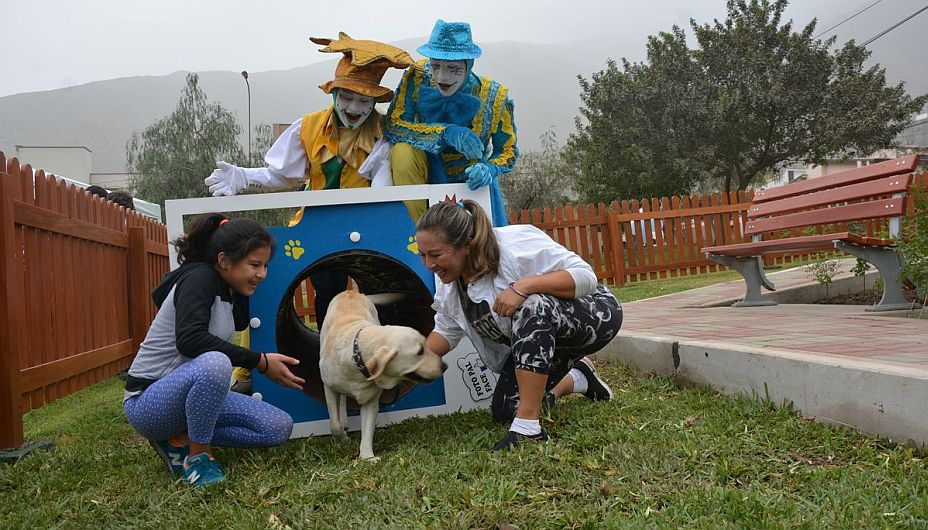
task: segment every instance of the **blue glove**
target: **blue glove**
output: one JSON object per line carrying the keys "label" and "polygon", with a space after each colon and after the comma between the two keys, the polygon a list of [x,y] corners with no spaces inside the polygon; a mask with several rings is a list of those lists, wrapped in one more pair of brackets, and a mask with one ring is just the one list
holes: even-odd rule
{"label": "blue glove", "polygon": [[471,130],[465,127],[454,125],[448,125],[443,132],[440,139],[446,144],[465,156],[468,159],[479,159],[483,156],[484,146],[477,135]]}
{"label": "blue glove", "polygon": [[498,177],[500,170],[498,166],[484,162],[478,162],[464,171],[467,176],[466,182],[471,191],[490,185]]}

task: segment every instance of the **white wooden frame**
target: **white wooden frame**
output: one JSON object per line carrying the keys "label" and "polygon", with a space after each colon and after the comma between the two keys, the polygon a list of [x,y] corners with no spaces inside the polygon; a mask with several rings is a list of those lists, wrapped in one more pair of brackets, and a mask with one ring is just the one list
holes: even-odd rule
{"label": "white wooden frame", "polygon": [[[425,199],[431,204],[441,200],[446,196],[461,200],[466,198],[476,200],[490,216],[491,212],[488,187],[472,191],[464,184],[443,184],[441,185],[419,185],[345,189],[252,194],[231,196],[167,200],[165,204],[165,220],[167,228],[168,241],[173,241],[184,234],[183,216],[211,212],[226,212],[363,203],[370,203]],[[177,267],[175,249],[169,243],[169,260],[172,269]]]}

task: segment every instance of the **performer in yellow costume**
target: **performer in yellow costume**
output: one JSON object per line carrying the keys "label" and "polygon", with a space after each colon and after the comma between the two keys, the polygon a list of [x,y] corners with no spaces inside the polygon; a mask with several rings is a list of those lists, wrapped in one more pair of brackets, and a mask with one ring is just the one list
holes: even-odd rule
{"label": "performer in yellow costume", "polygon": [[[339,39],[309,37],[312,42],[325,46],[320,52],[344,54],[336,67],[334,79],[319,86],[325,93],[333,95],[333,104],[324,110],[308,114],[297,120],[279,137],[265,155],[266,168],[243,168],[219,160],[217,168],[204,182],[214,196],[236,195],[248,186],[288,188],[298,181],[305,182],[305,190],[312,190],[367,187],[392,184],[388,154],[377,157],[383,163],[367,165],[362,175],[361,167],[376,149],[390,150],[388,141],[378,142],[383,136],[380,113],[374,108],[375,102],[390,102],[394,91],[379,85],[387,68],[405,69],[415,63],[403,49],[374,41],[353,39],[344,33],[339,33]],[[315,291],[315,307],[317,324],[321,328],[330,299],[347,287],[348,275],[341,271],[324,270],[309,276]],[[244,383],[233,388],[250,391],[250,374],[239,371],[234,374],[235,379]],[[301,209],[289,225],[295,226],[303,218]]]}

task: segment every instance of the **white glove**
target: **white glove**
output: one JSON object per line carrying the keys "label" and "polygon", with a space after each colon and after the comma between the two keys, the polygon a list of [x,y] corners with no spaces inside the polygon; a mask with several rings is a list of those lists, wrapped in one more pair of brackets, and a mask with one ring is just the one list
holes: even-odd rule
{"label": "white glove", "polygon": [[248,186],[248,181],[244,169],[230,164],[224,161],[219,161],[215,170],[203,181],[213,196],[228,196],[235,195]]}

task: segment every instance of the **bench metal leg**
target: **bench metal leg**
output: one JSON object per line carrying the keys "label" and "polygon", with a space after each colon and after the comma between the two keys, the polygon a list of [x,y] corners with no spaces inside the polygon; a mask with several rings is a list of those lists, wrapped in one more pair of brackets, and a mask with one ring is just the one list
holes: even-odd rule
{"label": "bench metal leg", "polygon": [[842,241],[834,241],[835,248],[871,263],[877,268],[881,275],[883,284],[883,294],[881,300],[876,304],[867,308],[866,311],[880,311],[903,310],[912,308],[912,303],[906,300],[901,282],[898,277],[902,264],[901,254],[894,248],[862,246]]}
{"label": "bench metal leg", "polygon": [[760,256],[750,257],[733,257],[710,253],[706,253],[707,258],[739,272],[743,276],[746,286],[746,294],[740,302],[735,303],[732,307],[749,307],[778,305],[774,301],[761,297],[761,286],[771,291],[776,291],[775,287],[764,274],[762,260]]}

